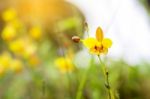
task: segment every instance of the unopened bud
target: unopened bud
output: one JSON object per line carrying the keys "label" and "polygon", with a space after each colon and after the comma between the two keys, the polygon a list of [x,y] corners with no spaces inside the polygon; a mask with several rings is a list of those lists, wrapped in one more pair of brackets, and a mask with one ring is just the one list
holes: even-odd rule
{"label": "unopened bud", "polygon": [[72,39],[75,43],[79,43],[80,41],[80,37],[76,36],[73,36]]}

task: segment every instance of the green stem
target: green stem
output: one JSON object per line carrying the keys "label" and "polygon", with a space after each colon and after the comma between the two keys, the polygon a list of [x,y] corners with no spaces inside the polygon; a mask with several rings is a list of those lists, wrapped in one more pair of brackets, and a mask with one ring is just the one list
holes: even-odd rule
{"label": "green stem", "polygon": [[72,87],[71,78],[69,74],[69,72],[67,72],[68,85],[68,89],[69,93],[68,92],[70,98],[71,96],[72,98]]}
{"label": "green stem", "polygon": [[89,68],[86,70],[84,74],[80,84],[79,85],[78,91],[77,92],[76,99],[81,99],[82,98],[82,94],[85,83],[87,79],[87,74],[88,76],[89,71],[91,68],[94,60],[92,56],[92,59],[91,59]]}
{"label": "green stem", "polygon": [[105,85],[106,88],[108,92],[109,99],[112,99],[111,93],[111,89],[109,79],[109,73],[106,66],[102,61],[100,57],[101,56],[98,56],[101,66],[102,64],[102,68],[104,75],[106,84]]}
{"label": "green stem", "polygon": [[[67,66],[67,74],[66,72],[68,83],[68,96],[71,97],[72,97],[72,89],[71,78],[69,74],[69,68]],[[62,54],[64,58],[66,59],[66,54],[65,56],[65,51],[62,47]],[[65,60],[66,64],[68,62]]]}

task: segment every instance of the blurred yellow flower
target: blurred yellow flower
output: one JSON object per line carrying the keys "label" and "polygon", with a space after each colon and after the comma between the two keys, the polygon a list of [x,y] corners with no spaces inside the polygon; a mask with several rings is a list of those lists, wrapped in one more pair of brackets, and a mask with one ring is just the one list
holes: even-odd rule
{"label": "blurred yellow flower", "polygon": [[29,59],[30,57],[31,56],[35,54],[37,50],[37,46],[35,44],[31,39],[27,38],[18,38],[14,40],[8,44],[9,48],[10,52],[11,51],[16,55],[18,55],[25,59]]}
{"label": "blurred yellow flower", "polygon": [[74,70],[74,66],[70,58],[59,57],[59,59],[58,57],[55,61],[55,64],[62,74],[63,73],[72,72]]}
{"label": "blurred yellow flower", "polygon": [[94,54],[99,55],[103,53],[103,54],[107,54],[108,51],[108,47],[109,49],[112,45],[112,43],[111,39],[107,38],[104,38],[102,29],[99,27],[98,27],[96,31],[96,39],[94,38],[90,38],[90,37],[83,40],[81,40],[85,46],[86,47],[89,49],[90,53]]}
{"label": "blurred yellow flower", "polygon": [[7,52],[3,52],[0,56],[0,75],[4,74],[5,72],[11,70],[17,73],[21,72],[22,70],[22,65],[23,67],[22,62],[22,61],[18,59],[13,59],[11,55]]}
{"label": "blurred yellow flower", "polygon": [[25,49],[25,41],[23,39],[19,38],[20,39],[17,39],[13,41],[9,44],[9,48],[13,53],[18,54],[23,54]]}
{"label": "blurred yellow flower", "polygon": [[37,40],[41,38],[42,34],[41,28],[39,27],[34,27],[32,28],[31,28],[30,32],[29,30],[30,35],[32,38]]}
{"label": "blurred yellow flower", "polygon": [[16,29],[11,25],[6,25],[2,31],[2,35],[1,33],[2,39],[4,39],[6,41],[10,41],[14,39],[17,35],[16,34]]}
{"label": "blurred yellow flower", "polygon": [[2,54],[0,54],[0,76],[2,76],[5,72],[9,70],[11,63],[10,63],[12,59],[11,55],[7,52],[2,52]]}
{"label": "blurred yellow flower", "polygon": [[22,22],[18,19],[13,19],[15,20],[12,20],[8,23],[6,24],[9,24],[13,26],[16,30],[20,29],[22,26],[23,28],[23,26]]}
{"label": "blurred yellow flower", "polygon": [[16,73],[20,73],[23,69],[23,64],[21,60],[17,59],[13,59],[11,62],[10,70],[11,70]]}
{"label": "blurred yellow flower", "polygon": [[12,8],[10,8],[8,9],[2,13],[2,16],[3,20],[7,22],[12,20],[16,18],[17,15],[15,10]]}
{"label": "blurred yellow flower", "polygon": [[3,52],[0,56],[0,64],[3,68],[4,69],[8,69],[10,65],[10,63],[12,59],[11,55],[7,52]]}

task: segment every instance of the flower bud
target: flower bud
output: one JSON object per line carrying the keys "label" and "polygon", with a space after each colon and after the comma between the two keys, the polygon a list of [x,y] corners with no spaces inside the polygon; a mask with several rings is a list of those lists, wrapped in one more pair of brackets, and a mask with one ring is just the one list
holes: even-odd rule
{"label": "flower bud", "polygon": [[73,36],[72,39],[75,43],[79,43],[80,41],[80,37],[76,36]]}

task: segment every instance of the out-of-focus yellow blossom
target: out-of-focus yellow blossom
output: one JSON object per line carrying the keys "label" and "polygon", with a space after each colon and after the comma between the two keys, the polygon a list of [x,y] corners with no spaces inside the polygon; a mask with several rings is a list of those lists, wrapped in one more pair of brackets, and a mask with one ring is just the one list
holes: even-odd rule
{"label": "out-of-focus yellow blossom", "polygon": [[16,73],[20,73],[23,69],[23,64],[21,60],[17,59],[13,59],[11,62],[10,70],[11,70]]}
{"label": "out-of-focus yellow blossom", "polygon": [[11,55],[7,52],[3,52],[0,56],[0,64],[4,69],[8,69],[10,65],[10,63],[12,59]]}
{"label": "out-of-focus yellow blossom", "polygon": [[5,27],[4,28],[1,35],[2,37],[5,41],[9,41],[13,40],[16,36],[16,30],[12,25],[8,25]]}
{"label": "out-of-focus yellow blossom", "polygon": [[104,38],[102,29],[99,27],[98,27],[96,31],[96,38],[92,38],[90,37],[83,40],[81,40],[85,46],[86,47],[89,49],[90,53],[94,54],[99,55],[103,53],[103,54],[107,54],[108,50],[112,45],[112,43],[111,39],[107,38]]}
{"label": "out-of-focus yellow blossom", "polygon": [[30,57],[32,55],[36,53],[37,47],[34,43],[35,42],[31,42],[33,41],[28,38],[19,38],[9,43],[9,49],[15,54],[21,56],[26,59]]}
{"label": "out-of-focus yellow blossom", "polygon": [[23,54],[25,49],[25,41],[23,39],[19,38],[20,39],[17,39],[13,41],[9,44],[9,48],[13,53],[18,54]]}
{"label": "out-of-focus yellow blossom", "polygon": [[0,76],[1,76],[7,71],[8,71],[11,64],[10,63],[12,59],[10,54],[7,52],[3,52],[0,56]]}
{"label": "out-of-focus yellow blossom", "polygon": [[59,59],[58,57],[55,61],[55,64],[62,74],[63,73],[72,72],[74,70],[74,66],[70,58],[59,57]]}
{"label": "out-of-focus yellow blossom", "polygon": [[41,38],[42,34],[41,28],[39,27],[34,27],[32,28],[31,28],[30,32],[29,30],[30,35],[32,38],[37,40]]}
{"label": "out-of-focus yellow blossom", "polygon": [[10,8],[8,9],[2,13],[2,16],[3,20],[7,22],[12,20],[16,18],[17,16],[16,11],[12,8]]}
{"label": "out-of-focus yellow blossom", "polygon": [[13,20],[12,20],[8,23],[6,24],[9,24],[13,26],[16,30],[20,29],[23,25],[20,20],[16,19],[15,19]]}

